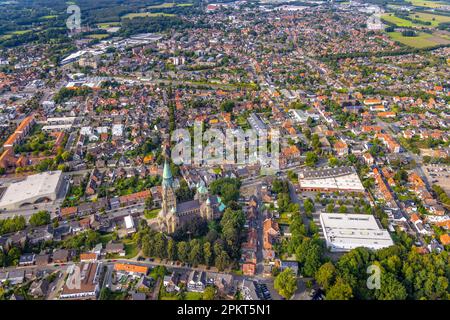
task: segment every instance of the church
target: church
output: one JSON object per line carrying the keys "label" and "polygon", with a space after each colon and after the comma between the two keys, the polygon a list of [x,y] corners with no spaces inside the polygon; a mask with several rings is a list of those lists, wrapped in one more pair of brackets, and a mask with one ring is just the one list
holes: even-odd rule
{"label": "church", "polygon": [[172,174],[169,163],[166,158],[163,171],[162,192],[162,208],[158,216],[158,224],[161,232],[165,232],[170,234],[175,232],[176,230],[196,216],[201,217],[206,220],[211,220],[220,218],[226,207],[219,196],[215,195],[209,195],[209,192],[206,186],[202,183],[197,185],[197,191],[194,200],[178,203],[176,197]]}

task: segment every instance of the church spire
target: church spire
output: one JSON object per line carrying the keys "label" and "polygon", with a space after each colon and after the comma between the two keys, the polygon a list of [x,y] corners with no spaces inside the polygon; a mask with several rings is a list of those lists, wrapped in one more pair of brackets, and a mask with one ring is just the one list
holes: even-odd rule
{"label": "church spire", "polygon": [[167,157],[165,160],[163,172],[163,177],[162,186],[165,187],[172,187],[173,179],[173,178],[169,162],[168,163]]}

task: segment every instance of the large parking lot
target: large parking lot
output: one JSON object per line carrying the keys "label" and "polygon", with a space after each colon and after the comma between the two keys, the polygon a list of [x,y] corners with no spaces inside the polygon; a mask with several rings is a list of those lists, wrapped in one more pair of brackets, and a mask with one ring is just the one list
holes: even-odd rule
{"label": "large parking lot", "polygon": [[432,185],[436,184],[442,187],[447,193],[450,192],[450,167],[445,165],[427,165],[429,166],[424,166],[424,171],[427,177],[428,182]]}

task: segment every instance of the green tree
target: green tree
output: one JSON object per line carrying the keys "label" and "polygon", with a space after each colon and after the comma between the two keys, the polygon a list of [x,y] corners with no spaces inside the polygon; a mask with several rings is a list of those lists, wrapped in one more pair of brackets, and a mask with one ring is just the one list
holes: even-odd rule
{"label": "green tree", "polygon": [[1,248],[0,251],[0,268],[3,267],[5,267],[7,262],[7,256],[6,258],[5,254]]}
{"label": "green tree", "polygon": [[301,266],[301,273],[306,276],[313,276],[321,266],[321,262],[323,250],[322,246],[315,240],[308,238],[304,238],[300,245],[296,251],[296,256]]}
{"label": "green tree", "polygon": [[204,263],[209,266],[211,263],[212,254],[211,243],[209,242],[205,242],[203,246],[203,251]]}
{"label": "green tree", "polygon": [[154,251],[156,256],[162,258],[166,258],[167,256],[167,247],[166,242],[167,240],[164,234],[162,233],[157,233],[154,238]]}
{"label": "green tree", "polygon": [[326,293],[326,299],[329,300],[349,300],[354,297],[353,296],[352,287],[342,279],[338,278],[335,284],[329,288],[329,289]]}
{"label": "green tree", "polygon": [[222,271],[229,267],[230,262],[230,258],[226,251],[222,250],[219,255],[216,256],[215,263],[215,267],[220,271]]}
{"label": "green tree", "polygon": [[153,198],[151,194],[145,199],[145,208],[147,209],[151,209],[153,206]]}
{"label": "green tree", "polygon": [[376,289],[374,294],[375,294],[376,299],[381,300],[403,300],[407,298],[407,293],[405,288],[396,278],[393,274],[389,273],[381,274],[381,284],[380,289]]}
{"label": "green tree", "polygon": [[177,254],[179,258],[182,262],[188,262],[189,256],[189,248],[188,243],[187,243],[183,241],[177,243]]}
{"label": "green tree", "polygon": [[40,211],[32,215],[29,221],[30,225],[35,226],[40,226],[50,224],[51,220],[51,218],[50,213],[49,213],[46,211]]}
{"label": "green tree", "polygon": [[200,241],[197,239],[193,239],[192,241],[191,239],[190,246],[189,261],[195,266],[196,266],[201,263],[202,263],[203,259],[202,247]]}
{"label": "green tree", "polygon": [[297,281],[296,277],[294,273],[291,268],[286,268],[286,269],[279,273],[279,274],[275,279],[274,283],[274,287],[278,292],[278,293],[286,299],[290,299],[293,295],[297,289]]}
{"label": "green tree", "polygon": [[315,275],[315,279],[320,286],[327,290],[331,285],[333,283],[336,276],[336,269],[332,262],[328,262],[324,264],[318,269],[318,270]]}
{"label": "green tree", "polygon": [[313,201],[309,198],[306,198],[304,202],[304,208],[305,212],[307,215],[311,215],[314,211],[315,209]]}
{"label": "green tree", "polygon": [[306,153],[306,156],[305,163],[307,166],[314,167],[318,161],[318,157],[316,153],[310,151]]}
{"label": "green tree", "polygon": [[330,157],[328,161],[329,166],[334,167],[338,165],[339,164],[339,160],[338,159],[334,157]]}
{"label": "green tree", "polygon": [[227,100],[223,102],[220,107],[221,107],[221,110],[225,112],[232,112],[235,105],[234,101],[230,100]]}
{"label": "green tree", "polygon": [[176,242],[173,239],[169,238],[167,244],[167,255],[168,259],[173,260],[171,261],[177,260],[177,246]]}
{"label": "green tree", "polygon": [[212,286],[207,286],[204,291],[203,296],[203,300],[215,300],[217,292],[217,290]]}
{"label": "green tree", "polygon": [[20,249],[16,247],[12,247],[8,252],[7,257],[7,265],[14,266],[18,265],[19,260],[21,253]]}

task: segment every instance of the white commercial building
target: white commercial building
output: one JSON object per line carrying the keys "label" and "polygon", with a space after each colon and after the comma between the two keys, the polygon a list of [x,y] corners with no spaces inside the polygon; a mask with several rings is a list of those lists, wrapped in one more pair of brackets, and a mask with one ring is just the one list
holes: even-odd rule
{"label": "white commercial building", "polygon": [[313,170],[303,171],[299,173],[299,185],[301,191],[330,192],[364,192],[365,190],[354,168],[352,167],[339,167],[337,168],[332,168],[317,170]]}
{"label": "white commercial building", "polygon": [[100,288],[99,281],[102,268],[102,265],[97,263],[82,263],[79,265],[71,265],[67,271],[68,275],[66,282],[62,289],[62,291],[60,295],[60,299],[91,299],[95,300],[99,294]]}
{"label": "white commercial building", "polygon": [[320,213],[320,220],[327,246],[331,252],[342,252],[349,251],[358,247],[364,247],[375,250],[388,247],[394,244],[387,230],[381,228],[378,224],[373,215],[359,214],[325,213]]}
{"label": "white commercial building", "polygon": [[46,125],[42,127],[42,130],[47,132],[56,131],[69,131],[71,130],[73,125],[71,124],[57,124],[53,125]]}
{"label": "white commercial building", "polygon": [[112,127],[112,135],[115,136],[122,136],[123,134],[123,125],[121,124],[114,124]]}
{"label": "white commercial building", "polygon": [[318,120],[320,119],[320,115],[316,113],[305,112],[305,111],[298,109],[290,109],[289,111],[291,114],[293,119],[297,122],[303,123],[307,122],[308,118],[312,118],[314,120]]}
{"label": "white commercial building", "polygon": [[21,181],[13,183],[7,188],[0,200],[0,210],[13,210],[18,209],[26,205],[55,201],[59,190],[61,186],[62,176],[62,171],[55,171],[51,172],[47,172],[29,176],[25,179]]}

